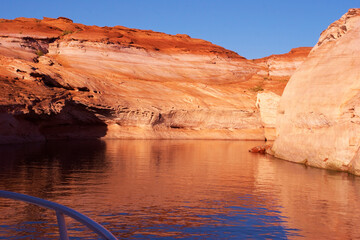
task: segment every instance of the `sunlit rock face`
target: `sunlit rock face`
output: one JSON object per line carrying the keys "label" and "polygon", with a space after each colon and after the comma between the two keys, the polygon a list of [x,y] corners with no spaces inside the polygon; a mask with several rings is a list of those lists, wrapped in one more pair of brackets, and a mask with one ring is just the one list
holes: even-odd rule
{"label": "sunlit rock face", "polygon": [[171,35],[151,31],[132,29],[120,26],[110,27],[87,26],[73,23],[69,18],[53,18],[37,19],[19,18],[14,20],[0,19],[0,143],[32,141],[63,138],[119,138],[244,139],[265,139],[264,130],[256,104],[256,96],[259,91],[267,90],[281,93],[288,79],[300,62],[304,60],[310,50],[302,50],[300,54],[292,52],[261,60],[248,60],[229,50],[200,39],[195,39],[183,34]]}
{"label": "sunlit rock face", "polygon": [[317,167],[346,171],[360,175],[360,57],[360,9],[350,9],[341,19],[333,23],[322,33],[318,43],[313,49],[307,59],[298,69],[291,78],[283,93],[278,110],[277,129],[277,138],[272,149],[276,157]]}
{"label": "sunlit rock face", "polygon": [[265,137],[268,140],[275,140],[276,132],[276,123],[277,111],[280,99],[280,96],[272,92],[260,92],[262,93],[258,93],[257,98],[256,105],[260,111],[260,113],[261,121],[264,127],[264,131]]}
{"label": "sunlit rock face", "polygon": [[259,59],[255,59],[252,61],[258,65],[263,67],[263,70],[258,72],[256,76],[264,81],[261,86],[266,90],[271,91],[279,95],[281,95],[288,81],[295,71],[303,62],[307,57],[312,48],[310,47],[301,47],[292,49],[289,53],[283,54],[276,54],[263,58]]}

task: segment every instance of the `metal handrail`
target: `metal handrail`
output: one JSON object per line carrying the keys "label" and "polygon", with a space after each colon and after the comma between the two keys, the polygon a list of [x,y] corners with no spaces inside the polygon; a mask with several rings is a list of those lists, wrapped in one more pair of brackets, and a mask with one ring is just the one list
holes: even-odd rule
{"label": "metal handrail", "polygon": [[0,197],[16,200],[18,200],[37,205],[46,208],[50,209],[55,210],[58,224],[59,228],[60,238],[62,240],[67,240],[69,239],[68,235],[67,230],[64,214],[76,220],[86,226],[93,231],[103,238],[109,240],[118,240],[115,236],[101,225],[84,215],[70,208],[60,204],[39,198],[31,196],[13,192],[8,191],[0,190]]}

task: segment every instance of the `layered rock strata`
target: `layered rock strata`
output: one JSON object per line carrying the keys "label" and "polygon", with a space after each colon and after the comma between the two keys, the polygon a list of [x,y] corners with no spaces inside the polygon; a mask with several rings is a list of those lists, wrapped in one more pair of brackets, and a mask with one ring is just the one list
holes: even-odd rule
{"label": "layered rock strata", "polygon": [[360,9],[350,9],[341,19],[333,23],[321,35],[318,43],[312,50],[309,56],[294,74],[285,89],[280,101],[277,125],[277,137],[272,149],[276,157],[317,167],[345,171],[360,175],[360,51]]}
{"label": "layered rock strata", "polygon": [[264,80],[262,86],[261,84],[262,88],[275,93],[278,95],[282,94],[285,87],[290,78],[295,71],[302,63],[307,57],[312,48],[310,47],[301,47],[292,49],[289,53],[283,54],[275,54],[264,58],[258,59],[254,59],[253,62],[260,66],[262,66],[262,70],[257,73],[257,76]]}
{"label": "layered rock strata", "polygon": [[[264,126],[261,120],[259,111],[256,107],[256,96],[259,91],[267,90],[281,93],[286,81],[308,54],[303,48],[300,54],[288,53],[290,63],[268,59],[258,60],[248,60],[231,51],[206,41],[180,34],[172,35],[157,32],[133,29],[119,26],[111,27],[88,26],[77,24],[66,18],[54,19],[50,18],[38,19],[19,18],[14,20],[0,19],[0,143],[9,143],[64,138],[129,138],[234,139],[265,139]],[[281,78],[270,78],[281,74]]]}

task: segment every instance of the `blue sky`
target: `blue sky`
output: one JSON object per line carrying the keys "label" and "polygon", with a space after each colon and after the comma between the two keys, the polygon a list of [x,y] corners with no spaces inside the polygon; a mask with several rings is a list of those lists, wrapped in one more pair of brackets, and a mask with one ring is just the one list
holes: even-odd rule
{"label": "blue sky", "polygon": [[65,0],[61,1],[53,0],[2,0],[0,10],[0,18],[12,19],[18,17],[29,17],[42,18],[43,16],[55,18],[61,16],[71,18],[76,22],[88,25],[109,26],[120,25],[133,28],[148,29],[172,34],[183,33],[195,38],[201,38],[234,51],[249,59],[263,57],[268,55],[288,52],[292,48],[302,46],[315,46],[321,32],[330,24],[342,16],[350,8],[360,7],[360,0],[214,0],[101,0]]}

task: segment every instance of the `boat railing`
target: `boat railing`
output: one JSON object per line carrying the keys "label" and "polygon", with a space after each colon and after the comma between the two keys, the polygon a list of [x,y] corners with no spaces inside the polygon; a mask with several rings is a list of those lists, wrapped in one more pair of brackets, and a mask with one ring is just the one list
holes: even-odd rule
{"label": "boat railing", "polygon": [[118,240],[114,235],[101,225],[88,217],[70,208],[60,204],[39,198],[23,194],[8,191],[0,190],[0,197],[10,199],[17,200],[25,202],[49,209],[54,210],[57,218],[58,227],[61,240],[69,240],[67,228],[64,215],[66,215],[76,220],[86,226],[101,237],[108,240]]}

